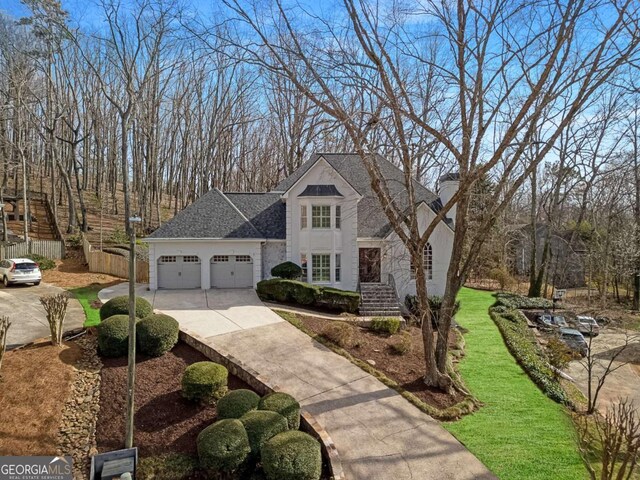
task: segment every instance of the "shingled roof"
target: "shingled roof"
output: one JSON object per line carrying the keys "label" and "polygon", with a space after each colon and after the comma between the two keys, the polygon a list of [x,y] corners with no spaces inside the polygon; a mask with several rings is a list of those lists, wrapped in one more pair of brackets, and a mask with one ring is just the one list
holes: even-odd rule
{"label": "shingled roof", "polygon": [[202,196],[169,221],[164,224],[151,234],[148,238],[165,238],[180,239],[184,238],[207,239],[239,238],[246,239],[263,239],[267,238],[282,239],[286,238],[285,227],[285,206],[281,202],[279,194],[269,193],[234,193],[224,194],[217,189],[213,189]]}
{"label": "shingled roof", "polygon": [[[276,191],[285,192],[297,182],[320,158],[324,158],[363,198],[358,202],[358,237],[384,237],[391,231],[391,227],[375,193],[371,186],[371,178],[362,160],[359,155],[350,153],[318,153],[312,155],[309,160],[291,175],[282,181],[275,189]],[[408,208],[408,196],[406,190],[404,172],[380,155],[376,154],[374,158],[382,175],[385,179],[390,193],[400,208]],[[443,207],[438,196],[418,182],[414,181],[414,189],[417,203],[424,202],[436,212]]]}

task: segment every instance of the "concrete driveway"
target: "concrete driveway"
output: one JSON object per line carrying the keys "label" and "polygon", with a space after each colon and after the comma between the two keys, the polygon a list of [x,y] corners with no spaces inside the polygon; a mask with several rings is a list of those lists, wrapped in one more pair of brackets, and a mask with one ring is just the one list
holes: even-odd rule
{"label": "concrete driveway", "polygon": [[[262,303],[253,289],[170,290],[148,291],[146,285],[137,285],[136,290],[136,295],[147,299],[152,305],[154,309],[171,316],[178,320],[182,329],[188,332],[196,332],[200,336],[205,338],[228,333],[283,322],[281,318]],[[104,303],[115,296],[128,295],[128,283],[123,283],[101,290],[98,295],[100,300]]]}
{"label": "concrete driveway", "polygon": [[[62,288],[48,284],[42,283],[38,286],[24,285],[17,285],[6,288],[0,288],[0,316],[8,316],[12,324],[8,332],[7,348],[10,349],[43,337],[48,337],[50,332],[45,313],[39,299],[42,295],[50,295],[65,292]],[[69,301],[65,323],[65,331],[83,326],[85,318],[83,310],[78,301],[72,297]]]}

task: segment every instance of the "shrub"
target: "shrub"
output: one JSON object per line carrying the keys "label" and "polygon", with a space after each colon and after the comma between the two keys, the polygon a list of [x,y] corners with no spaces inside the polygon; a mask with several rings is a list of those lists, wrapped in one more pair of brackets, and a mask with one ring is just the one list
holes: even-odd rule
{"label": "shrub", "polygon": [[318,307],[327,308],[343,312],[357,313],[360,297],[359,293],[331,288],[326,288],[295,280],[275,278],[258,282],[256,290],[260,298],[264,300],[273,300],[281,302],[290,302],[305,305],[313,305]]}
{"label": "shrub", "polygon": [[[558,338],[552,337],[548,342],[546,346],[546,352],[550,365],[559,370],[565,369],[569,364],[572,361],[580,358],[579,354],[571,349],[561,341]],[[554,371],[556,378],[560,375]]]}
{"label": "shrub", "polygon": [[322,331],[322,335],[337,345],[343,348],[349,347],[353,344],[354,330],[355,330],[353,326],[347,323],[338,321],[333,321],[329,320],[327,324]]}
{"label": "shrub", "polygon": [[286,431],[288,427],[287,420],[281,415],[272,411],[254,410],[243,415],[240,419],[246,430],[248,436],[252,454],[257,458],[260,454],[261,449],[265,442],[279,433]]}
{"label": "shrub", "polygon": [[224,419],[214,423],[201,431],[197,438],[197,448],[200,465],[203,469],[215,471],[223,471],[228,472],[236,469],[245,463],[251,451],[247,433],[242,423],[236,419]]}
{"label": "shrub", "polygon": [[373,331],[382,333],[386,333],[392,335],[399,331],[401,326],[401,322],[399,318],[385,317],[374,317],[371,321],[369,328]]}
{"label": "shrub", "polygon": [[274,392],[263,397],[260,401],[258,407],[259,410],[270,411],[275,412],[283,416],[287,421],[289,430],[297,430],[300,426],[300,405],[295,398],[288,394],[281,392]]}
{"label": "shrub", "polygon": [[147,355],[156,357],[160,356],[169,351],[174,347],[178,340],[179,334],[179,324],[173,317],[162,314],[151,314],[140,321],[137,325],[137,340],[141,352]]}
{"label": "shrub", "polygon": [[516,310],[512,310],[502,314],[497,312],[492,308],[489,313],[499,329],[510,352],[536,385],[550,398],[558,403],[571,404],[552,370],[548,365],[548,360],[539,346],[523,314]]}
{"label": "shrub", "polygon": [[49,270],[55,268],[55,261],[46,257],[36,254],[29,254],[24,257],[37,263],[41,271]]}
{"label": "shrub", "polygon": [[329,287],[321,287],[315,302],[316,306],[350,313],[357,313],[360,301],[360,294],[356,292],[337,289]]}
{"label": "shrub", "polygon": [[275,266],[271,270],[271,276],[278,277],[284,279],[296,279],[301,277],[302,273],[302,268],[293,262],[287,261]]}
{"label": "shrub", "polygon": [[226,388],[228,379],[228,370],[223,366],[213,362],[204,361],[194,363],[186,368],[182,380],[182,394],[186,399],[205,402],[210,402],[215,399],[221,398],[226,392]]}
{"label": "shrub", "polygon": [[514,280],[507,269],[503,266],[501,267],[495,267],[490,270],[489,274],[489,278],[499,283],[500,290],[504,290],[514,284]]}
{"label": "shrub", "polygon": [[[129,310],[128,308],[129,296],[118,296],[106,302],[100,309],[100,319],[103,320],[114,315],[129,315]],[[144,298],[136,297],[136,307],[135,316],[139,318],[143,318],[148,316],[153,313],[151,305]]]}
{"label": "shrub", "polygon": [[251,390],[243,389],[237,389],[229,392],[220,399],[217,404],[217,410],[218,418],[225,419],[229,418],[238,419],[250,411],[257,409],[260,401],[260,396]]}
{"label": "shrub", "polygon": [[119,357],[127,354],[128,350],[128,339],[129,319],[127,315],[115,315],[108,318],[99,324],[97,328],[98,336],[98,345],[100,353],[104,356],[109,357]]}
{"label": "shrub", "polygon": [[412,339],[411,335],[408,331],[404,331],[390,346],[393,352],[398,355],[404,355],[410,352],[412,347]]}
{"label": "shrub", "polygon": [[502,305],[510,309],[548,309],[553,307],[553,301],[546,299],[537,297],[531,298],[516,294],[510,293],[498,293],[496,296],[498,305]]}
{"label": "shrub", "polygon": [[265,443],[262,452],[262,463],[268,480],[316,480],[320,479],[322,467],[322,460],[320,444],[308,434],[294,429],[277,435]]}

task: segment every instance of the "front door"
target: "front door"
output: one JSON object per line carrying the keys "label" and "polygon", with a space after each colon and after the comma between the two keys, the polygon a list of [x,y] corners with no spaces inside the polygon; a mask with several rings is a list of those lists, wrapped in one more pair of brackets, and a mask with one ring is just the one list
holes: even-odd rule
{"label": "front door", "polygon": [[381,252],[380,248],[359,248],[359,279],[361,283],[376,282],[380,282],[381,268]]}

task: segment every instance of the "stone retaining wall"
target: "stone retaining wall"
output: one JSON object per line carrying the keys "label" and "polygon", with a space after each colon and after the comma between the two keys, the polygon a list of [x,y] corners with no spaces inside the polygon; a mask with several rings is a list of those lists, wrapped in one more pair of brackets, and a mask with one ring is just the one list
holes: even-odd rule
{"label": "stone retaining wall", "polygon": [[[271,384],[267,378],[245,365],[239,360],[220,349],[215,349],[205,343],[203,339],[194,334],[181,330],[180,339],[212,360],[225,366],[231,374],[235,375],[249,385],[257,392],[262,395],[282,390],[279,386]],[[308,412],[301,410],[301,424],[303,429],[311,434],[320,441],[323,453],[328,460],[331,475],[336,480],[342,480],[346,478],[343,471],[338,451],[328,433],[318,421]]]}

